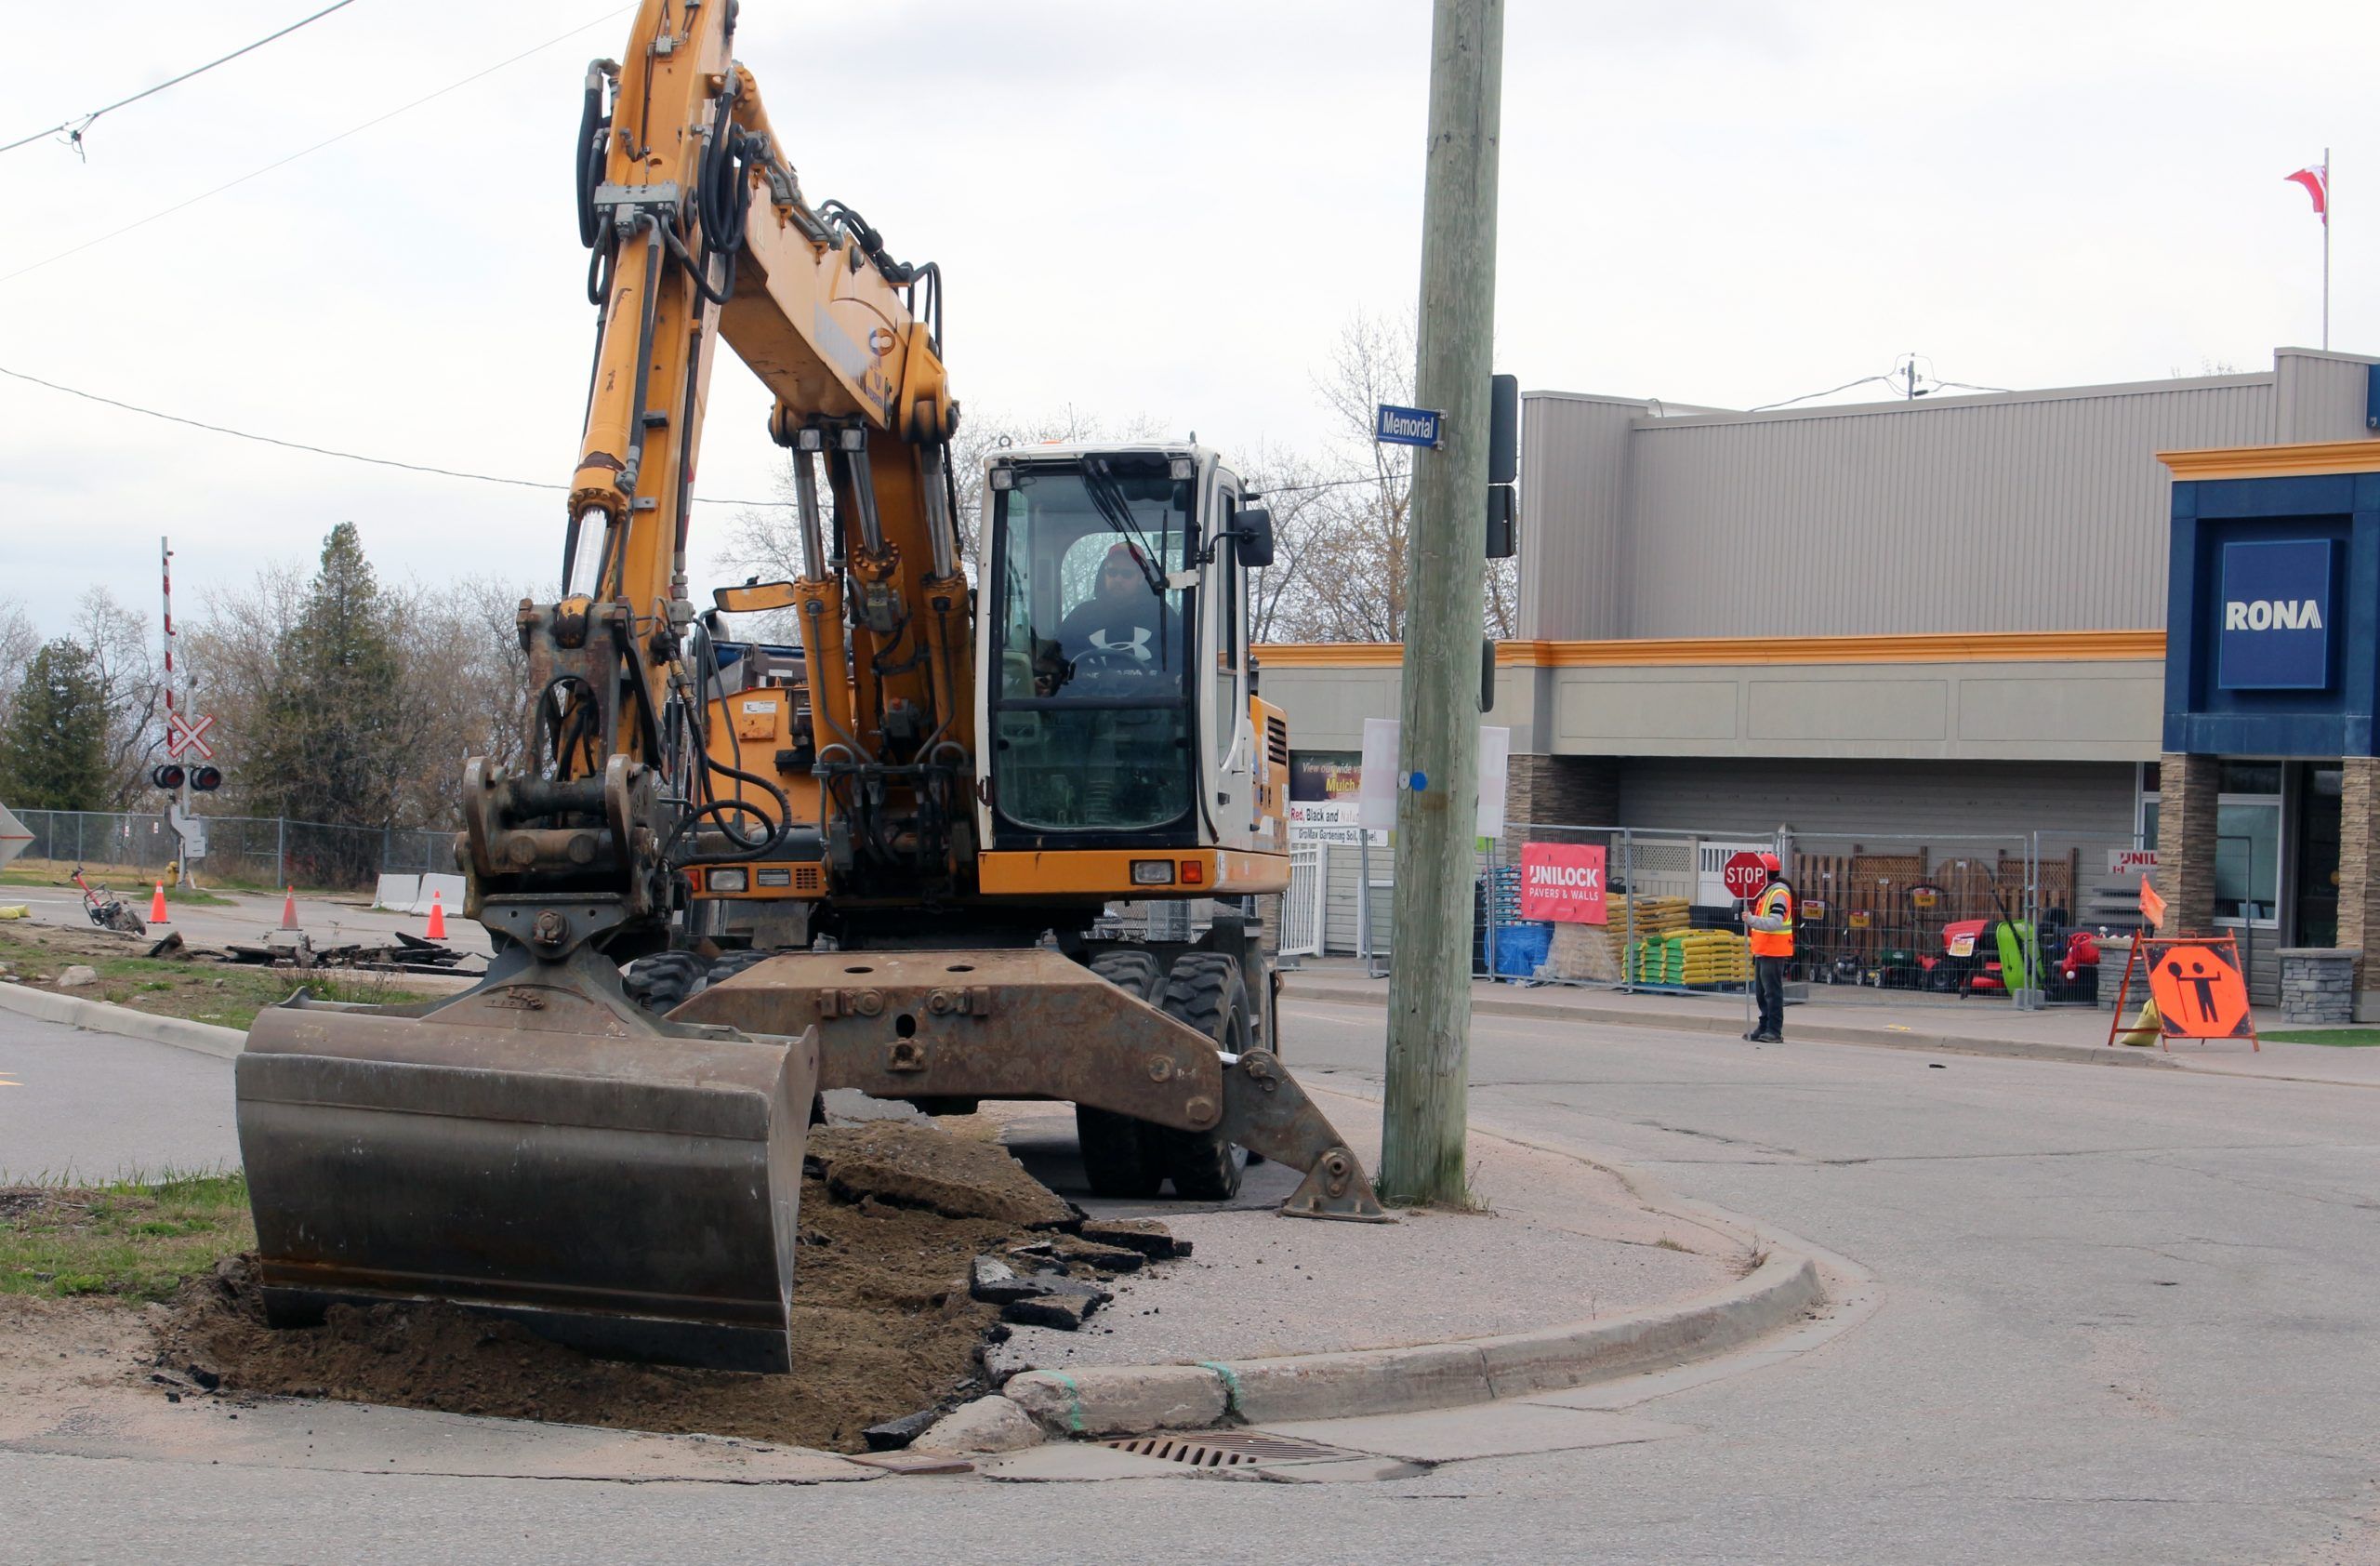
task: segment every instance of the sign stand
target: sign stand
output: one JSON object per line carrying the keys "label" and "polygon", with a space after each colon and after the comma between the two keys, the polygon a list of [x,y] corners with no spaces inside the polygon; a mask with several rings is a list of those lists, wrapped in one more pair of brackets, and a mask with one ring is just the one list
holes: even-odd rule
{"label": "sign stand", "polygon": [[[2166,936],[2143,934],[2133,942],[2111,1016],[2108,1045],[2115,1045],[2119,1034],[2136,1030],[2123,1026],[2136,970],[2158,1014],[2160,1049],[2170,1052],[2170,1039],[2235,1039],[2243,1024],[2254,1053],[2261,1052],[2235,936]],[[2151,930],[2162,923],[2166,906],[2143,876],[2140,905]]]}

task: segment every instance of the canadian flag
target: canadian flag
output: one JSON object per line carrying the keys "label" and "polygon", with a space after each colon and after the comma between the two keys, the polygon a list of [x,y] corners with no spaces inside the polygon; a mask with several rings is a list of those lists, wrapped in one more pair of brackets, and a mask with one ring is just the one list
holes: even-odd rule
{"label": "canadian flag", "polygon": [[2310,195],[2317,215],[2327,227],[2327,194],[2328,172],[2326,163],[2308,166],[2285,177],[2286,181],[2302,184]]}

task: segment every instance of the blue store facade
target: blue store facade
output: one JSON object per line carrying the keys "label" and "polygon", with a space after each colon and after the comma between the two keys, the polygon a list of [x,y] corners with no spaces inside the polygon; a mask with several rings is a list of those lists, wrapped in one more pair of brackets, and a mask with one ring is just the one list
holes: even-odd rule
{"label": "blue store facade", "polygon": [[2380,743],[2375,745],[2375,712],[2380,712],[2380,451],[2367,442],[2162,453],[2173,478],[2162,757],[2147,793],[2172,929],[2238,930],[2260,948],[2335,947],[2369,951],[2358,980],[2358,1016],[2380,1019]]}

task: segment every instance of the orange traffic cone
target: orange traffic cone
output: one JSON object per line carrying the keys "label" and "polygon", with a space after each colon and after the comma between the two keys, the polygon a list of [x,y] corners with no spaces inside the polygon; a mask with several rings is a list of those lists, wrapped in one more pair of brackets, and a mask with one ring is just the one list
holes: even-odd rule
{"label": "orange traffic cone", "polygon": [[294,932],[299,929],[294,896],[294,884],[287,888],[280,929],[286,932]]}
{"label": "orange traffic cone", "polygon": [[426,937],[431,940],[443,940],[448,937],[443,908],[443,893],[433,891],[433,903],[429,914]]}
{"label": "orange traffic cone", "polygon": [[171,922],[162,882],[157,882],[147,921],[152,923],[163,923]]}

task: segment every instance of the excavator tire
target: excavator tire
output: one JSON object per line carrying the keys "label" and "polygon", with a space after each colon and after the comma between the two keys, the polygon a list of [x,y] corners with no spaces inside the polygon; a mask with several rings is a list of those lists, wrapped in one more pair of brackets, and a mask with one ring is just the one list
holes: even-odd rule
{"label": "excavator tire", "polygon": [[707,983],[709,964],[695,952],[672,950],[657,953],[631,962],[623,972],[623,986],[631,1002],[656,1015],[666,1015]]}
{"label": "excavator tire", "polygon": [[776,954],[765,949],[743,949],[726,952],[709,963],[707,974],[707,983],[716,984],[732,975],[741,973]]}
{"label": "excavator tire", "polygon": [[[1166,1172],[1155,1156],[1154,1139],[1158,1129],[1126,1116],[1079,1105],[1076,1110],[1078,1142],[1089,1185],[1092,1194],[1108,1199],[1147,1199],[1157,1194]],[[1162,971],[1152,953],[1128,949],[1103,953],[1090,964],[1091,971],[1137,998],[1157,1004],[1162,987]]]}
{"label": "excavator tire", "polygon": [[[1215,1041],[1219,1051],[1238,1055],[1252,1048],[1247,989],[1239,962],[1231,957],[1212,952],[1187,952],[1177,959],[1167,976],[1162,1010]],[[1222,1201],[1237,1195],[1248,1156],[1244,1148],[1223,1140],[1217,1132],[1193,1132],[1152,1125],[1140,1128],[1164,1174],[1171,1179],[1177,1195],[1185,1201]]]}

